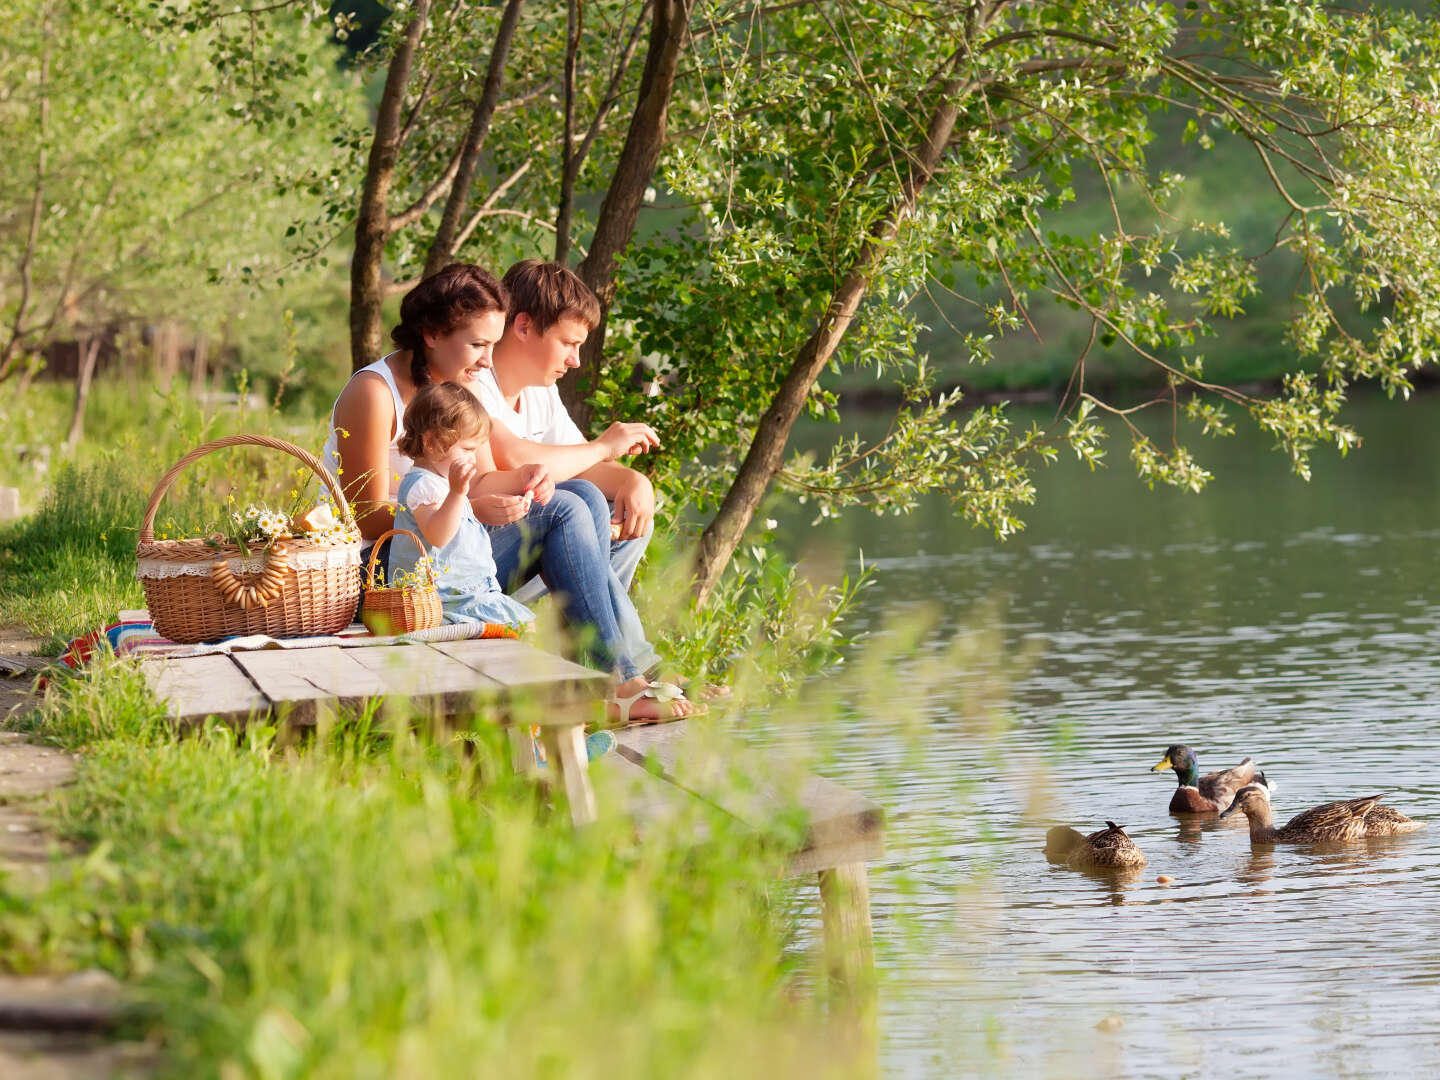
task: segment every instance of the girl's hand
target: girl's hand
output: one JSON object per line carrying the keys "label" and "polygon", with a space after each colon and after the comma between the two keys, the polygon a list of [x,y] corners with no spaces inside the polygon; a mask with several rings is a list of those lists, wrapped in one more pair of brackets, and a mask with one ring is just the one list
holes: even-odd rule
{"label": "girl's hand", "polygon": [[472,498],[471,503],[477,518],[483,524],[489,526],[500,526],[510,524],[523,518],[528,510],[527,500],[523,496],[511,495],[482,494]]}
{"label": "girl's hand", "polygon": [[473,456],[465,456],[453,462],[450,467],[448,477],[450,494],[467,494],[471,482],[477,472],[477,467]]}

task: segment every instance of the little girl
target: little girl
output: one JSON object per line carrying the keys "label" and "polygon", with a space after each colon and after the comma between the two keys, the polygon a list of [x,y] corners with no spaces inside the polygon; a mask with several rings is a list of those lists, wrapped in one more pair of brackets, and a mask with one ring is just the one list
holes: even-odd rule
{"label": "little girl", "polygon": [[[476,397],[463,386],[448,382],[430,384],[420,388],[404,412],[404,430],[396,449],[413,460],[413,467],[404,475],[397,492],[395,528],[412,530],[424,538],[437,573],[437,582],[447,622],[485,622],[520,626],[534,621],[533,612],[502,592],[488,534],[475,515],[469,499],[469,485],[477,470],[475,454],[488,438],[491,421]],[[413,570],[422,555],[404,534],[393,537],[388,561],[392,570]]]}

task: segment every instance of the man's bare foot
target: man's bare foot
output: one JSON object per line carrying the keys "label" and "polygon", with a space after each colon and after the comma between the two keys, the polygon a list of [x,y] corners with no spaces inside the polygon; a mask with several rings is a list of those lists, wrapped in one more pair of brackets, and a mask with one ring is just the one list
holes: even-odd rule
{"label": "man's bare foot", "polygon": [[607,714],[622,723],[661,723],[705,714],[709,709],[705,704],[690,701],[674,684],[650,682],[641,675],[617,685],[611,698],[607,700]]}

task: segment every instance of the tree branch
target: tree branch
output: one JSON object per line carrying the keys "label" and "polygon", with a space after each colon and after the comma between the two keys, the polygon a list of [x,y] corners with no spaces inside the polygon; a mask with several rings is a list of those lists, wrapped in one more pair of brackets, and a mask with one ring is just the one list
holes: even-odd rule
{"label": "tree branch", "polygon": [[637,50],[643,28],[653,0],[645,0],[641,7],[641,11],[612,73],[605,96],[600,103],[575,155],[577,171],[587,156],[610,111],[619,100],[621,84]]}
{"label": "tree branch", "polygon": [[460,157],[459,167],[450,190],[442,218],[426,258],[425,272],[427,276],[440,270],[452,259],[457,248],[456,234],[467,204],[481,149],[489,130],[501,92],[505,65],[523,5],[524,0],[507,0],[496,34],[480,99],[475,106]]}
{"label": "tree branch", "polygon": [[357,370],[379,357],[381,347],[381,306],[384,295],[381,269],[388,222],[388,202],[400,146],[400,115],[414,60],[426,28],[431,0],[416,0],[414,11],[389,66],[377,116],[355,228],[355,243],[351,266],[351,290],[350,319],[352,367]]}
{"label": "tree branch", "polygon": [[457,147],[445,169],[419,198],[404,210],[389,217],[387,224],[387,234],[393,235],[417,221],[442,197],[450,191],[460,167],[463,145]]}
{"label": "tree branch", "polygon": [[49,90],[52,32],[52,17],[48,6],[42,20],[43,42],[38,77],[37,153],[35,173],[35,183],[25,244],[19,265],[20,293],[12,323],[10,338],[0,356],[0,382],[8,377],[15,366],[24,332],[24,322],[33,289],[33,261],[40,234],[40,222],[43,215],[47,162],[47,140],[50,105]]}
{"label": "tree branch", "polygon": [[484,217],[497,215],[501,212],[493,209],[500,198],[529,171],[533,162],[533,158],[523,164],[492,191],[485,201],[470,219],[457,238],[456,251],[462,248]]}
{"label": "tree branch", "polygon": [[590,250],[576,271],[601,301],[601,321],[588,337],[582,350],[580,372],[561,384],[562,400],[583,431],[588,424],[593,410],[582,394],[602,358],[606,333],[606,318],[616,291],[615,271],[618,259],[632,238],[646,189],[652,181],[662,147],[680,59],[689,42],[689,21],[695,0],[654,0],[647,56],[627,134],[599,212]]}
{"label": "tree branch", "polygon": [[568,264],[575,183],[578,166],[574,151],[575,98],[579,48],[583,16],[582,0],[567,0],[567,21],[566,48],[563,69],[563,130],[561,144],[561,175],[560,192],[555,227],[555,244],[553,261],[563,266]]}
{"label": "tree branch", "polygon": [[428,102],[435,77],[435,73],[432,69],[427,75],[424,83],[413,107],[402,128],[398,138],[398,143],[403,146],[408,140]]}

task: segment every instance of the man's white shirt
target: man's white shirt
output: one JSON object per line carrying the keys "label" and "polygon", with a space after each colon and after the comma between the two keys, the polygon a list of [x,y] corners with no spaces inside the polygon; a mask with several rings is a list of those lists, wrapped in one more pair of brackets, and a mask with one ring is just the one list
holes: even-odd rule
{"label": "man's white shirt", "polygon": [[484,369],[472,385],[486,411],[494,421],[502,424],[517,437],[537,443],[553,445],[573,445],[587,442],[567,412],[554,385],[525,387],[520,394],[517,410],[508,405],[492,370]]}

